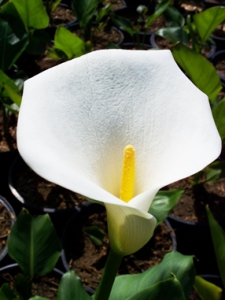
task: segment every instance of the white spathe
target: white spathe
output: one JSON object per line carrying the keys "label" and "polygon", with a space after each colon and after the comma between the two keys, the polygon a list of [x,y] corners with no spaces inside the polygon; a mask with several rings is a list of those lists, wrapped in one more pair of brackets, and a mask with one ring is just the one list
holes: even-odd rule
{"label": "white spathe", "polygon": [[[128,50],[101,50],[93,52],[50,69],[26,81],[18,123],[18,146],[20,154],[31,168],[41,176],[64,187],[105,204],[107,211],[110,241],[114,250],[124,255],[132,253],[141,248],[152,236],[156,223],[155,218],[147,212],[156,193],[161,187],[197,172],[218,157],[221,149],[221,141],[213,120],[207,96],[192,84],[177,66],[169,50],[132,51]],[[134,198],[127,204],[119,199],[123,154],[124,147],[129,144],[133,145],[136,151],[136,173]]]}

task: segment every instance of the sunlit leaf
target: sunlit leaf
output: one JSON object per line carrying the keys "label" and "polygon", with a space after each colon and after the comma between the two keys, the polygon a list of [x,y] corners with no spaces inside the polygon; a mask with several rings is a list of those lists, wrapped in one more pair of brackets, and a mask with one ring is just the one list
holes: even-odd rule
{"label": "sunlit leaf", "polygon": [[207,94],[212,103],[216,98],[219,92],[222,88],[221,84],[220,79],[214,67],[206,58],[187,47],[182,44],[178,44],[170,48],[176,61],[180,66],[187,74],[188,76],[195,85],[206,94]]}
{"label": "sunlit leaf", "polygon": [[214,284],[210,282],[199,276],[196,276],[195,278],[194,287],[197,292],[201,298],[203,300],[209,300],[207,299],[214,300],[220,300],[222,296],[222,289]]}

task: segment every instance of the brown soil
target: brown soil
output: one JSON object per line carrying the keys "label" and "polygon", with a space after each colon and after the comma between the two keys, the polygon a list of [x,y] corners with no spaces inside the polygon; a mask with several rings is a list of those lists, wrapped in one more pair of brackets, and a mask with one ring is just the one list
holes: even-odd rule
{"label": "brown soil", "polygon": [[8,114],[7,117],[7,122],[8,124],[6,125],[7,129],[6,129],[7,134],[4,133],[4,129],[3,114],[2,110],[0,110],[0,152],[4,152],[15,149],[17,148],[16,139],[16,131],[17,119],[17,115],[13,114]]}
{"label": "brown soil", "polygon": [[[95,29],[93,26],[92,31],[91,41],[93,48],[93,50],[107,49],[109,44],[109,43],[118,44],[123,38],[122,33],[115,28],[113,27],[109,27],[111,28],[105,27],[105,28],[100,30],[96,27]],[[75,35],[82,36],[82,34],[80,30],[72,30],[72,31]]]}
{"label": "brown soil", "polygon": [[0,205],[0,252],[2,251],[6,244],[9,233],[10,235],[11,225],[11,221],[9,213],[5,207],[1,202]]}
{"label": "brown soil", "polygon": [[60,25],[65,25],[65,24],[75,20],[76,16],[75,18],[73,11],[70,9],[66,7],[60,5],[58,6],[57,6],[55,10],[51,14],[51,19],[50,24],[51,26],[55,25],[59,26]]}
{"label": "brown soil", "polygon": [[[56,300],[57,298],[57,292],[60,280],[60,276],[58,274],[54,276],[52,271],[49,275],[41,277],[42,278],[36,278],[32,280],[32,295],[35,296],[45,297],[50,300]],[[19,273],[19,270],[17,273],[12,275],[12,272],[6,272],[2,274],[0,274],[0,279],[2,282],[9,283],[12,289],[14,288],[13,283]]]}
{"label": "brown soil", "polygon": [[224,57],[220,59],[219,60],[215,65],[215,67],[217,71],[221,76],[225,77],[225,57]]}
{"label": "brown soil", "polygon": [[70,191],[59,186],[44,179],[39,176],[34,172],[21,160],[20,161],[15,169],[14,178],[15,182],[14,183],[15,187],[20,195],[24,198],[26,204],[31,204],[37,206],[41,208],[45,207],[46,208],[65,209],[74,208],[74,206],[83,204],[87,201],[82,197],[77,194]]}
{"label": "brown soil", "polygon": [[169,189],[184,188],[185,190],[184,194],[181,197],[172,212],[172,216],[173,215],[187,221],[200,222],[207,222],[207,217],[205,207],[208,203],[210,209],[217,220],[225,217],[225,179],[222,179],[214,183],[209,183],[201,184],[193,186],[189,183],[190,178],[187,178],[174,183],[168,186]]}
{"label": "brown soil", "polygon": [[[89,226],[97,226],[106,233],[107,233],[106,216],[105,209],[101,206],[96,206],[94,213],[82,216],[82,220],[77,223],[71,225],[70,230],[67,231],[66,240],[69,241],[69,249],[65,246],[66,252],[68,256],[70,269],[73,269],[82,280],[84,284],[90,288],[94,289],[98,286],[106,261],[109,248],[109,241],[107,235],[105,235],[102,246],[95,246],[89,237],[85,232],[84,229]],[[151,240],[139,251],[129,256],[126,256],[123,261],[119,270],[119,274],[131,274],[140,273],[159,263],[168,252],[172,251],[172,245],[170,233],[170,230],[164,223],[156,228],[155,233]]]}

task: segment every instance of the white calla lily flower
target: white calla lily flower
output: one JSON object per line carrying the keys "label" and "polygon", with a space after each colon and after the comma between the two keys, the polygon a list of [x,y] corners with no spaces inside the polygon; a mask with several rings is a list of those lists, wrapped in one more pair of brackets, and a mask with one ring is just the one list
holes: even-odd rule
{"label": "white calla lily flower", "polygon": [[[151,237],[156,225],[156,219],[147,212],[156,193],[163,186],[196,173],[218,157],[221,149],[221,141],[213,120],[207,97],[187,79],[175,62],[169,50],[132,51],[128,50],[102,50],[93,52],[50,69],[26,81],[18,123],[18,148],[21,155],[29,166],[41,176],[64,187],[104,204],[106,208],[111,246],[118,253],[125,255],[138,251]],[[124,147],[131,144],[135,150],[136,162],[133,198],[126,202],[120,199],[120,189]]]}

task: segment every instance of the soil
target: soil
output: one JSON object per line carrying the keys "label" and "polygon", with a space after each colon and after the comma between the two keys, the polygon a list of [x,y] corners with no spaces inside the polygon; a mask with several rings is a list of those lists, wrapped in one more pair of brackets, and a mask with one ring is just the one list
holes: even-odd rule
{"label": "soil", "polygon": [[60,5],[56,7],[56,8],[51,14],[50,26],[54,26],[65,25],[65,24],[75,20],[76,18],[72,10],[65,6]]}
{"label": "soil", "polygon": [[221,76],[225,78],[225,54],[224,57],[218,60],[218,62],[216,62],[215,67],[217,71]]}
{"label": "soil", "polygon": [[7,134],[4,133],[4,123],[3,112],[1,108],[0,113],[0,152],[4,152],[15,149],[17,148],[16,139],[16,135],[17,117],[19,117],[15,114],[10,114],[10,113],[6,116],[7,120]]}
{"label": "soil", "polygon": [[26,204],[30,204],[41,208],[46,207],[44,208],[67,209],[74,208],[74,206],[81,205],[87,202],[84,198],[75,193],[68,190],[48,181],[39,176],[26,165],[21,158],[17,160],[19,160],[14,172],[13,177],[15,181],[14,184],[17,191],[24,199]]}
{"label": "soil", "polygon": [[211,211],[216,219],[220,219],[225,217],[225,179],[221,179],[214,183],[210,183],[200,184],[193,186],[190,183],[191,177],[176,182],[168,186],[168,190],[169,189],[185,188],[185,191],[174,208],[171,214],[182,219],[187,221],[198,222],[207,222],[207,217],[205,207],[208,204]]}
{"label": "soil", "polygon": [[[49,275],[41,277],[42,278],[36,278],[32,280],[32,295],[35,296],[37,295],[41,297],[45,297],[50,300],[56,300],[57,298],[57,292],[60,280],[60,276],[57,274],[55,277],[52,271]],[[15,274],[11,274],[15,271],[13,269],[12,272],[5,272],[2,274],[0,274],[0,282],[5,283],[9,283],[12,289],[14,288],[13,283],[16,278],[19,274],[18,270]]]}
{"label": "soil", "polygon": [[[109,242],[107,234],[107,230],[106,213],[104,207],[95,204],[95,210],[87,214],[82,215],[81,219],[76,219],[71,223],[67,230],[65,241],[69,242],[65,246],[66,255],[69,261],[69,268],[74,270],[78,276],[80,276],[84,284],[90,288],[94,289],[98,286],[106,261],[109,248]],[[120,268],[118,274],[133,274],[140,273],[159,263],[168,252],[172,251],[172,243],[170,234],[171,230],[163,223],[155,229],[155,233],[151,240],[140,250],[132,255],[126,256],[123,260]],[[84,230],[85,228],[91,226],[98,226],[105,234],[102,245],[98,246],[94,245],[90,238]]]}
{"label": "soil", "polygon": [[[91,36],[91,41],[93,48],[93,50],[107,49],[109,44],[113,43],[113,44],[117,45],[122,41],[123,37],[122,33],[120,31],[113,27],[108,27],[108,26],[103,29],[100,30],[96,27],[95,29],[93,26]],[[79,36],[82,36],[80,30],[72,30],[73,33]]]}
{"label": "soil", "polygon": [[0,253],[6,245],[7,240],[9,233],[10,235],[11,225],[11,221],[10,216],[7,210],[3,204],[1,202],[0,204]]}

